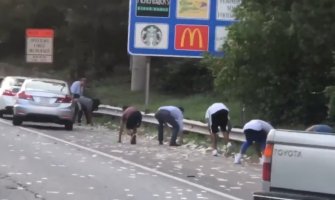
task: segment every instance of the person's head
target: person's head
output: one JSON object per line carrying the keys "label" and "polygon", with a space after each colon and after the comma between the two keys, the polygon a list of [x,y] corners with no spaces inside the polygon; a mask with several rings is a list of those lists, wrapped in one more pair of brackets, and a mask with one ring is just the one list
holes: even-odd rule
{"label": "person's head", "polygon": [[124,111],[130,106],[125,105],[122,107],[122,111]]}
{"label": "person's head", "polygon": [[178,107],[181,112],[184,113],[184,108],[180,106]]}

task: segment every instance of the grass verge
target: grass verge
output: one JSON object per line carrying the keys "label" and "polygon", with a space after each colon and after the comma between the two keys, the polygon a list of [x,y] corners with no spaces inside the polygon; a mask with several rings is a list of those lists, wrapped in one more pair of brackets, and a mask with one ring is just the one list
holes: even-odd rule
{"label": "grass verge", "polygon": [[185,96],[166,94],[156,90],[153,86],[150,91],[149,104],[147,107],[145,104],[145,91],[131,91],[130,73],[114,73],[119,75],[117,76],[113,76],[108,79],[103,80],[91,81],[87,90],[89,95],[100,99],[103,105],[104,104],[120,107],[124,105],[132,105],[138,107],[141,111],[154,112],[161,106],[168,105],[182,106],[185,109],[184,118],[204,122],[205,113],[209,105],[215,102],[222,102],[226,104],[230,110],[230,116],[234,127],[241,127],[244,122],[245,117],[240,104],[238,101],[223,101],[223,98],[213,93],[196,94]]}

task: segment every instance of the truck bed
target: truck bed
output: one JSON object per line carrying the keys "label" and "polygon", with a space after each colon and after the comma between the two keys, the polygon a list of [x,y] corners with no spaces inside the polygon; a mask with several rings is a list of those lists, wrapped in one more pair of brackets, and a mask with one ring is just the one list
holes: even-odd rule
{"label": "truck bed", "polygon": [[255,193],[258,194],[264,194],[277,196],[280,199],[291,199],[288,198],[279,197],[284,195],[286,197],[289,193],[293,200],[294,199],[301,199],[296,196],[305,195],[307,200],[311,196],[314,197],[310,199],[317,199],[317,197],[323,197],[327,199],[335,199],[335,135],[326,135],[318,133],[301,132],[284,130],[272,130],[269,135],[267,141],[268,144],[273,144],[273,148],[271,160],[271,172],[270,181],[263,181],[263,188],[265,193]]}

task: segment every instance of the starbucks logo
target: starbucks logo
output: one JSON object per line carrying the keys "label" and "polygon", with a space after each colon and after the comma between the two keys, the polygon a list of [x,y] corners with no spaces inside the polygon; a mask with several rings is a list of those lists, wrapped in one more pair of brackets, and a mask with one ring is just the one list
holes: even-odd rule
{"label": "starbucks logo", "polygon": [[141,38],[144,44],[149,47],[154,47],[158,45],[161,42],[162,38],[162,32],[159,27],[158,27],[154,25],[149,25],[145,27],[144,27],[142,31],[141,32]]}

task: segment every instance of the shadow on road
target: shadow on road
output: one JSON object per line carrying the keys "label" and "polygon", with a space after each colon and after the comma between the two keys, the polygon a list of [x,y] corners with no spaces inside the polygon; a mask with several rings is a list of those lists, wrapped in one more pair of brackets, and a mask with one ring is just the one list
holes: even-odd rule
{"label": "shadow on road", "polygon": [[22,127],[31,128],[43,130],[59,130],[64,131],[64,126],[57,126],[57,123],[56,125],[50,124],[52,125],[46,124],[48,125],[38,124],[23,124]]}

